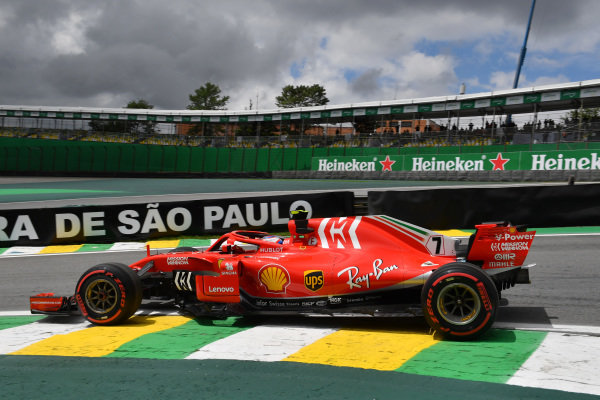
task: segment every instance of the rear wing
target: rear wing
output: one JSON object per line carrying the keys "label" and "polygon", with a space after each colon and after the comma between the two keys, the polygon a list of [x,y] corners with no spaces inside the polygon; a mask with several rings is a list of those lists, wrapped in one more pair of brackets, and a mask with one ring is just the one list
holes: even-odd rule
{"label": "rear wing", "polygon": [[484,223],[476,226],[476,233],[470,238],[469,249],[467,256],[467,261],[480,264],[483,269],[507,269],[522,266],[526,258],[535,236],[536,231],[527,231],[526,227],[522,226],[513,226],[507,222],[496,222],[492,223]]}

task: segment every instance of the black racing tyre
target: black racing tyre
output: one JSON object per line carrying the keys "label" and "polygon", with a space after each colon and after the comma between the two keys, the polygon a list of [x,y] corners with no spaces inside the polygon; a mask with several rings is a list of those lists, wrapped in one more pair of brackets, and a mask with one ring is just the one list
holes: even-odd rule
{"label": "black racing tyre", "polygon": [[193,247],[178,247],[170,251],[170,253],[174,253],[191,252],[199,252],[199,250]]}
{"label": "black racing tyre", "polygon": [[434,271],[424,285],[421,296],[421,301],[426,320],[430,327],[446,339],[461,340],[467,340],[477,338],[488,330],[494,322],[499,301],[496,286],[487,273],[475,265],[457,262],[445,265]]}
{"label": "black racing tyre", "polygon": [[140,279],[134,270],[123,264],[117,263],[103,263],[88,269],[80,278],[76,286],[75,297],[82,314],[92,323],[98,325],[115,325],[125,321],[136,312],[142,302],[142,288]]}

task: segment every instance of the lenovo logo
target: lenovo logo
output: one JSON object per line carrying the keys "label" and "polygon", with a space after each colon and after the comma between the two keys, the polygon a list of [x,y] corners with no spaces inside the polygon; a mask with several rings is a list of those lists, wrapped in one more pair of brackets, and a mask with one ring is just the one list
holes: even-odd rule
{"label": "lenovo logo", "polygon": [[215,293],[219,294],[224,293],[234,293],[235,291],[236,290],[232,287],[213,287],[209,285],[207,290],[209,294],[213,294]]}

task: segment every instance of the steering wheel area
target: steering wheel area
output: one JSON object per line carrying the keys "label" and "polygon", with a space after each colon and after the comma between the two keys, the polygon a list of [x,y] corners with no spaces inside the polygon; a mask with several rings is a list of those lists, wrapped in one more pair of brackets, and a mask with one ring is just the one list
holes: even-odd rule
{"label": "steering wheel area", "polygon": [[[262,243],[261,238],[268,234],[263,232],[243,231],[233,231],[228,234],[226,240],[221,245],[221,252],[232,254],[241,254],[258,250]],[[255,248],[248,248],[245,245],[255,246]]]}
{"label": "steering wheel area", "polygon": [[240,254],[248,252],[255,252],[261,247],[272,247],[277,246],[282,243],[283,239],[277,245],[268,239],[277,238],[277,237],[265,232],[251,231],[233,231],[221,237],[218,241],[214,243],[208,251],[218,251],[225,254]]}

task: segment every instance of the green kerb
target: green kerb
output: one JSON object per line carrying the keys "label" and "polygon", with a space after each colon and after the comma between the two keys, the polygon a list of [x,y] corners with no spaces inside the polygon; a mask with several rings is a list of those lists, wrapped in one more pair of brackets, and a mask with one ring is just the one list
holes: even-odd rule
{"label": "green kerb", "polygon": [[482,337],[480,341],[459,342],[443,341],[422,351],[403,365],[396,371],[407,373],[465,380],[499,383],[506,383],[539,346],[546,336],[547,332],[518,331],[493,329]]}
{"label": "green kerb", "polygon": [[6,316],[0,318],[0,330],[11,328],[15,327],[29,324],[37,321],[46,317],[42,315],[32,315],[30,316]]}
{"label": "green kerb", "polygon": [[112,353],[104,357],[123,358],[142,358],[165,359],[182,359],[206,345],[252,327],[241,318],[233,317],[223,320],[214,320],[206,318],[200,318],[170,329],[146,335],[125,344]]}

